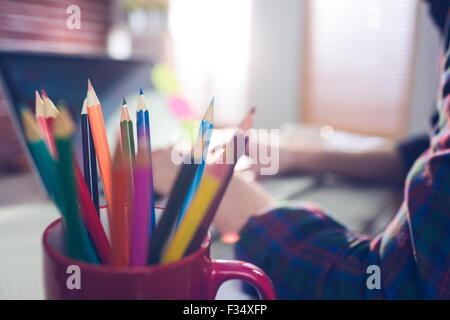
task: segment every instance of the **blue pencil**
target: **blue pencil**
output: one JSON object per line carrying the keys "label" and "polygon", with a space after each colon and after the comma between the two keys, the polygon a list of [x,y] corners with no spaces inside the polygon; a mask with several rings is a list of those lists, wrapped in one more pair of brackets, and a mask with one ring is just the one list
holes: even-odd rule
{"label": "blue pencil", "polygon": [[153,176],[152,169],[151,146],[150,129],[149,112],[142,89],[140,89],[137,112],[138,143],[142,143],[140,138],[145,138],[149,155],[150,177],[149,176],[150,182],[149,188],[150,192],[150,212],[151,218],[150,220],[151,230],[153,233],[156,223],[156,218],[154,201],[154,197]]}
{"label": "blue pencil", "polygon": [[87,112],[87,101],[85,98],[83,105],[81,116],[82,142],[83,157],[83,161],[84,179],[91,195],[95,208],[99,214],[99,200],[98,187],[97,164],[96,153],[91,130],[90,127],[89,120]]}
{"label": "blue pencil", "polygon": [[191,203],[200,183],[203,173],[205,165],[205,159],[209,148],[209,144],[213,128],[213,117],[214,97],[213,97],[207,110],[202,120],[199,130],[198,137],[202,137],[203,145],[203,149],[202,162],[199,166],[190,187],[177,221],[176,226],[177,228],[181,221],[187,209]]}

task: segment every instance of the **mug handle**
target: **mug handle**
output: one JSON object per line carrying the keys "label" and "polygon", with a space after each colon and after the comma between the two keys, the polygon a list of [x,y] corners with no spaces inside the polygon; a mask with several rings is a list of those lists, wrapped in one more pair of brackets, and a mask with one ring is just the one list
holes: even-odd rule
{"label": "mug handle", "polygon": [[257,289],[260,299],[265,300],[275,300],[276,298],[272,283],[270,279],[261,269],[254,265],[246,262],[226,260],[212,260],[211,269],[210,293],[211,299],[214,299],[221,284],[227,280],[236,279],[245,281],[253,285]]}

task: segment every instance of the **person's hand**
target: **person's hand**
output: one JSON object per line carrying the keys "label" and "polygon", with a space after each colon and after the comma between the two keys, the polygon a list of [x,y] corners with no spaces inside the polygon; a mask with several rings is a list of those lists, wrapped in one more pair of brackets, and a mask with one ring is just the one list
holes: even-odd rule
{"label": "person's hand", "polygon": [[262,188],[258,183],[244,180],[239,174],[235,174],[231,180],[229,185],[221,202],[213,222],[213,224],[216,230],[221,233],[239,233],[240,231],[251,217],[264,214],[263,209],[274,204],[274,200],[267,191]]}
{"label": "person's hand", "polygon": [[[271,197],[258,183],[245,180],[239,174],[235,174],[231,180],[225,193],[217,212],[213,223],[217,231],[223,233],[235,233],[239,232],[251,216],[262,214],[262,209],[273,204],[274,200]],[[155,192],[165,195],[169,194],[175,179],[178,173],[179,166],[175,165],[171,159],[172,147],[164,148],[152,152],[152,159],[154,183]]]}
{"label": "person's hand", "polygon": [[[258,177],[266,175],[278,175],[287,173],[293,169],[294,165],[294,154],[290,148],[281,141],[277,141],[275,144],[259,141],[251,136],[246,147],[244,160],[238,166],[241,171],[247,170],[253,172],[254,176]],[[211,147],[211,154],[213,155],[220,152],[226,148],[226,143],[219,143]]]}
{"label": "person's hand", "polygon": [[293,169],[293,152],[281,144],[273,145],[259,141],[253,141],[250,138],[246,151],[246,155],[248,156],[250,164],[248,168],[254,173],[256,177],[261,177],[265,175],[278,175],[287,173]]}

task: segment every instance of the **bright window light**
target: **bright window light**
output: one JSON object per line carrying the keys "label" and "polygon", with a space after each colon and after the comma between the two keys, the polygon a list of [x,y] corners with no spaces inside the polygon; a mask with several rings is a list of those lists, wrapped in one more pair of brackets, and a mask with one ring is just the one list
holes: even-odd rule
{"label": "bright window light", "polygon": [[178,77],[182,94],[186,97],[196,111],[200,114],[205,110],[210,99],[214,94],[216,103],[215,118],[222,123],[236,123],[248,108],[247,101],[248,59],[251,12],[251,0],[173,0],[170,5],[169,20],[169,30],[173,40],[175,71]]}

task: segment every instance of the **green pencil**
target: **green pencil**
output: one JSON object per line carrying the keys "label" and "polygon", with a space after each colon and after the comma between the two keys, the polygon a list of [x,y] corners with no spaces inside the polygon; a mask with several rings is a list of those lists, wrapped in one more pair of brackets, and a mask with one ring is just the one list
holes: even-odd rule
{"label": "green pencil", "polygon": [[75,129],[74,125],[68,112],[65,108],[61,108],[59,116],[55,120],[53,127],[53,132],[58,153],[59,158],[59,162],[57,166],[60,180],[60,186],[62,193],[62,212],[65,222],[68,248],[70,256],[76,259],[87,261],[93,263],[99,263],[99,259],[89,238],[80,214],[77,199],[77,192],[73,167],[73,163],[71,142],[73,133]]}

